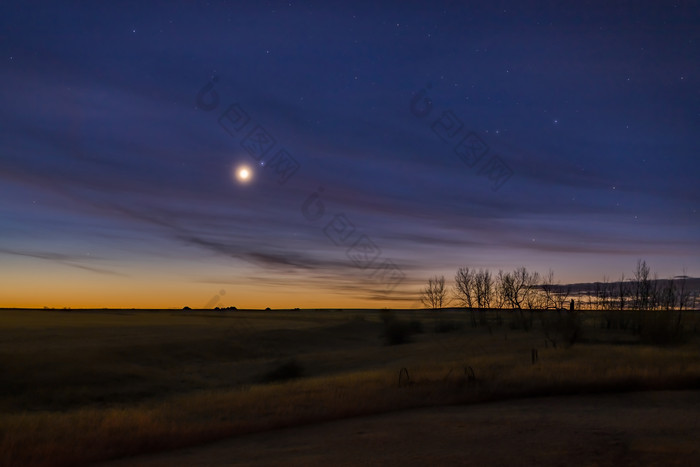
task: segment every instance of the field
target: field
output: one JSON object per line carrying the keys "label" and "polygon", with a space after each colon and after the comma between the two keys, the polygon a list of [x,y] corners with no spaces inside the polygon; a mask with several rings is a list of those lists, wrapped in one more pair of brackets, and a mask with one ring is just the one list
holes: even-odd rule
{"label": "field", "polygon": [[[616,395],[649,390],[685,390],[685,399],[694,400],[700,387],[700,316],[685,311],[680,332],[667,332],[677,324],[677,313],[659,312],[653,314],[588,312],[525,312],[491,311],[474,314],[465,311],[309,310],[252,311],[0,310],[0,465],[82,465],[247,436],[261,436],[281,428],[309,430],[321,423],[379,414],[388,418],[408,409],[431,408],[455,413],[491,402],[537,397],[559,402],[564,395]],[[521,410],[511,407],[513,422],[528,426]],[[684,440],[667,440],[668,447]],[[420,425],[420,416],[407,423]],[[688,404],[697,414],[698,404]]]}

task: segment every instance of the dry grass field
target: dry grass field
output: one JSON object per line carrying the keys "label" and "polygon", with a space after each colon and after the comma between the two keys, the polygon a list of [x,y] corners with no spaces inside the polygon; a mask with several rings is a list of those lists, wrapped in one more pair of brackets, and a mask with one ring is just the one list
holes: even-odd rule
{"label": "dry grass field", "polygon": [[601,312],[581,312],[573,322],[564,312],[525,312],[530,324],[523,326],[516,312],[483,312],[476,321],[465,311],[300,310],[260,311],[114,311],[0,310],[0,465],[80,465],[191,446],[254,433],[414,408],[465,405],[518,398],[656,390],[700,389],[700,318],[693,312],[685,312],[681,334],[666,336],[661,330],[676,316],[634,314],[615,316],[615,323],[644,321],[644,332],[610,324],[610,317]]}

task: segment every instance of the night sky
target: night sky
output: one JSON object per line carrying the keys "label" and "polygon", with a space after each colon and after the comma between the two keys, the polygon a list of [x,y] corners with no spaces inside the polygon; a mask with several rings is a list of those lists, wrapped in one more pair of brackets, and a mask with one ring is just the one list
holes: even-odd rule
{"label": "night sky", "polygon": [[[561,283],[628,277],[640,257],[661,277],[700,276],[700,6],[699,2],[388,2],[80,2],[7,2],[0,5],[0,306],[11,307],[324,307],[416,307],[416,294],[430,275],[444,274],[450,280],[458,266],[509,270],[521,265],[544,273],[551,267]],[[242,181],[234,172],[247,166],[250,177]]]}

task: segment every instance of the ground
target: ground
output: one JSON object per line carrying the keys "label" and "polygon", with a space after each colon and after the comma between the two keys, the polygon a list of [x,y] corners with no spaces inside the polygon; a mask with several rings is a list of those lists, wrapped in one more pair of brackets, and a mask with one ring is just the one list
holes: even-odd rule
{"label": "ground", "polygon": [[522,463],[552,465],[589,465],[687,462],[695,457],[700,384],[700,337],[698,312],[684,312],[679,333],[677,312],[642,313],[526,311],[492,311],[286,310],[187,311],[179,310],[0,310],[0,465],[35,466],[87,465],[108,461],[215,465],[235,461],[245,464],[353,464],[369,458],[373,464],[418,463]]}

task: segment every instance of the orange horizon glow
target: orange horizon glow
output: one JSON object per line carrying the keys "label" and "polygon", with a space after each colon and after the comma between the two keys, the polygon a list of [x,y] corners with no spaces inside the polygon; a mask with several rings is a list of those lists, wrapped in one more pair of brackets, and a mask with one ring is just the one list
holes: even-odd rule
{"label": "orange horizon glow", "polygon": [[[316,282],[300,273],[262,273],[258,267],[239,263],[232,267],[227,260],[202,262],[171,259],[157,260],[141,263],[125,259],[103,263],[96,261],[86,264],[113,272],[101,273],[70,265],[23,257],[6,257],[0,275],[0,308],[63,309],[181,309],[186,306],[192,309],[207,309],[231,307],[256,310],[268,308],[275,309],[412,309],[423,308],[418,296],[426,278],[435,274],[443,275],[450,284],[454,274],[450,269],[424,272],[420,278],[407,278],[385,297],[373,297],[370,288],[381,286],[355,268],[348,268],[348,278]],[[585,272],[583,268],[572,275],[555,278],[562,284],[571,283],[594,282],[596,276]],[[614,276],[610,276],[611,282],[618,279]],[[492,273],[500,267],[491,267]],[[357,287],[351,291],[347,286]]]}
{"label": "orange horizon glow", "polygon": [[[264,309],[268,307],[275,309],[312,308],[409,308],[410,302],[390,300],[385,301],[365,299],[308,287],[274,287],[259,283],[224,284],[195,282],[179,277],[159,275],[152,278],[140,276],[132,277],[106,277],[77,270],[62,268],[62,274],[51,274],[54,267],[48,266],[44,271],[34,274],[31,281],[18,275],[0,274],[0,280],[6,285],[0,293],[0,308],[65,309],[181,309],[186,306],[192,309],[201,309],[233,306],[239,309]],[[395,296],[404,299],[411,298],[403,292]]]}

